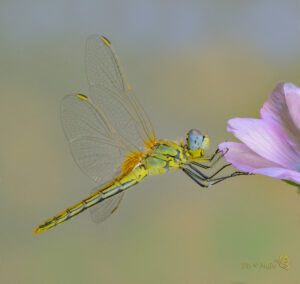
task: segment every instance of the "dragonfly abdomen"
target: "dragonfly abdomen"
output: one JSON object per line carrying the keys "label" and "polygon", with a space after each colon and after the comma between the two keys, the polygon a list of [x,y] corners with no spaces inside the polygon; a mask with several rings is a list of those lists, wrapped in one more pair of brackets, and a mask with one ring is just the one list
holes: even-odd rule
{"label": "dragonfly abdomen", "polygon": [[84,211],[90,207],[104,200],[104,195],[101,191],[104,189],[100,189],[100,190],[94,193],[90,196],[89,197],[66,209],[58,214],[47,220],[42,224],[37,227],[34,231],[35,234],[38,234],[42,232],[50,229],[53,227],[57,226],[57,225],[66,221]]}
{"label": "dragonfly abdomen", "polygon": [[74,205],[66,209],[60,213],[49,219],[34,229],[34,233],[38,234],[45,231],[50,229],[68,220],[89,208],[117,194],[131,187],[136,184],[146,176],[148,175],[148,171],[142,164],[134,169],[128,174],[124,176],[119,177],[107,185],[101,188],[86,198]]}

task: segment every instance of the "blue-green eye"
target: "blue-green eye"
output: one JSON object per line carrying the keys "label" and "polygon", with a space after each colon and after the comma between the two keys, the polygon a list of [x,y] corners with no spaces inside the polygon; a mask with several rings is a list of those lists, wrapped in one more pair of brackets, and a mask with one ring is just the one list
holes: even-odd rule
{"label": "blue-green eye", "polygon": [[190,150],[197,150],[201,148],[204,139],[204,135],[202,135],[200,131],[196,129],[191,129],[187,134],[187,145]]}

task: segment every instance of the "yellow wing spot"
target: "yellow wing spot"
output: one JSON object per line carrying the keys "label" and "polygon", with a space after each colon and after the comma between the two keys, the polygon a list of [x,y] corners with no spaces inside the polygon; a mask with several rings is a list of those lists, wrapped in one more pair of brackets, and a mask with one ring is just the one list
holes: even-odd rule
{"label": "yellow wing spot", "polygon": [[129,154],[124,161],[121,168],[122,170],[122,175],[126,175],[127,174],[141,161],[145,154],[143,152],[137,151],[136,151],[129,153]]}
{"label": "yellow wing spot", "polygon": [[111,43],[106,37],[102,36],[100,36],[100,38],[105,45],[110,46],[111,44]]}
{"label": "yellow wing spot", "polygon": [[88,99],[89,98],[85,95],[81,94],[76,94],[76,95],[80,100],[84,101]]}

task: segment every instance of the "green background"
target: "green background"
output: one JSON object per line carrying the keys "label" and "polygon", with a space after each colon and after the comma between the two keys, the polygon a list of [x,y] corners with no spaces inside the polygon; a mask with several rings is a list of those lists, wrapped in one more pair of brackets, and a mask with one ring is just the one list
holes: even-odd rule
{"label": "green background", "polygon": [[[212,138],[212,152],[221,141],[234,139],[226,130],[226,121],[232,117],[258,117],[260,108],[278,81],[291,81],[300,86],[300,1],[140,1],[136,0],[124,1],[1,1],[0,2],[0,219],[0,283],[202,283],[206,284],[247,283],[300,283],[300,197],[295,188],[277,180],[260,176],[238,177],[220,184],[204,192],[181,172],[151,177],[128,192],[119,210],[107,221],[100,225],[93,225],[87,212],[43,235],[33,236],[32,229],[42,221],[85,197],[95,185],[78,168],[73,161],[61,127],[59,113],[60,101],[65,94],[76,92],[88,93],[84,67],[85,38],[91,33],[105,34],[113,43],[136,95],[150,116],[160,138],[179,139],[191,128],[199,128]],[[273,269],[256,268],[252,265],[273,263],[281,255],[288,255],[290,262],[289,272],[277,266]]]}

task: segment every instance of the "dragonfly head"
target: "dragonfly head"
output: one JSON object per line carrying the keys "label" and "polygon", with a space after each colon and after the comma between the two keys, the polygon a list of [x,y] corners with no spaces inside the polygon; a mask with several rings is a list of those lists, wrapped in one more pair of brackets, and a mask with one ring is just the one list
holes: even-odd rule
{"label": "dragonfly head", "polygon": [[210,145],[210,140],[208,136],[201,133],[198,129],[192,129],[187,133],[186,137],[186,141],[187,151],[191,158],[198,158],[203,156],[204,154],[204,150],[208,149]]}

